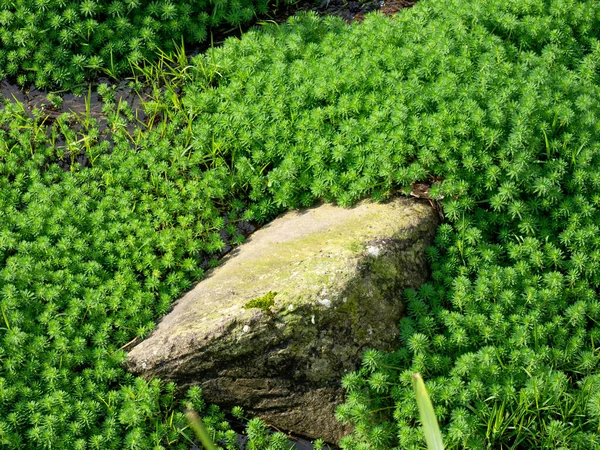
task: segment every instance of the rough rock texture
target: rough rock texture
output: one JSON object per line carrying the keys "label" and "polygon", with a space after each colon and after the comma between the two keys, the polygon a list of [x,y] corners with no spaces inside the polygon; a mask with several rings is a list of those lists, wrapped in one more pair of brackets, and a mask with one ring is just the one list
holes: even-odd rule
{"label": "rough rock texture", "polygon": [[[426,281],[427,271],[424,249],[433,241],[438,216],[426,201],[400,198],[386,204],[362,203],[349,210],[327,204],[314,208],[287,213],[261,229],[230,255],[200,283],[177,302],[172,312],[163,318],[154,333],[130,351],[127,367],[136,374],[176,381],[181,386],[200,385],[207,400],[226,406],[240,405],[280,429],[333,442],[339,439],[346,430],[334,417],[334,409],[344,398],[339,382],[344,374],[359,367],[363,351],[368,348],[390,349],[396,340],[398,322],[402,315],[401,293],[404,287],[414,287]],[[269,293],[276,293],[270,307],[245,309],[245,304]]]}

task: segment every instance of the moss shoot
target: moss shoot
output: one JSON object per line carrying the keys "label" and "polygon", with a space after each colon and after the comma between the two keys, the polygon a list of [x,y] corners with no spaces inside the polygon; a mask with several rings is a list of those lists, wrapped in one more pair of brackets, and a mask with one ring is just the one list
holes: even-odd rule
{"label": "moss shoot", "polygon": [[244,309],[258,308],[264,311],[268,314],[272,314],[271,307],[274,306],[274,299],[277,294],[277,292],[270,291],[263,295],[264,296],[257,297],[249,301],[244,305]]}

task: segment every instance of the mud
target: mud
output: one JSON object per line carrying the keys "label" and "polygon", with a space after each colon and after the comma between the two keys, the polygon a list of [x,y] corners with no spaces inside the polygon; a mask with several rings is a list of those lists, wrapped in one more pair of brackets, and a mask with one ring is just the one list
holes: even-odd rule
{"label": "mud", "polygon": [[[29,114],[35,109],[45,112],[51,121],[64,113],[71,113],[81,115],[87,114],[96,119],[101,132],[107,128],[107,119],[102,110],[102,102],[96,90],[98,84],[105,83],[111,86],[115,85],[115,103],[127,102],[134,111],[139,113],[142,121],[145,117],[142,105],[142,98],[128,86],[128,81],[123,81],[116,83],[106,78],[101,78],[91,84],[92,89],[89,94],[78,96],[72,93],[56,94],[50,91],[41,91],[32,86],[27,89],[22,89],[18,86],[5,80],[0,82],[0,95],[7,100],[21,102]],[[54,104],[51,100],[52,96],[59,96],[62,100],[60,105]]]}
{"label": "mud", "polygon": [[322,16],[329,15],[340,17],[348,23],[363,21],[368,12],[379,11],[385,15],[394,15],[402,9],[413,6],[418,1],[400,0],[366,0],[362,1],[352,0],[322,0],[319,4],[312,0],[302,0],[296,4],[284,5],[274,11],[270,18],[278,23],[283,23],[291,16],[300,11],[313,11]]}

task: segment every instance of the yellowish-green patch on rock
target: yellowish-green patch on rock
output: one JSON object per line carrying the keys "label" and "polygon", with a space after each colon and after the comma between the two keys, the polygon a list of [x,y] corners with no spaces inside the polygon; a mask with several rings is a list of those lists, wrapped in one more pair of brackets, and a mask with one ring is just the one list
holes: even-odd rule
{"label": "yellowish-green patch on rock", "polygon": [[274,299],[277,294],[276,292],[270,291],[264,295],[253,299],[248,302],[244,305],[244,309],[248,309],[255,308],[259,309],[263,311],[268,315],[272,315],[272,312],[270,308],[274,305]]}
{"label": "yellowish-green patch on rock", "polygon": [[260,309],[264,311],[269,310],[270,307],[274,305],[274,298],[277,294],[276,292],[270,291],[262,296],[254,298],[245,304],[244,307],[246,309],[256,308]]}
{"label": "yellowish-green patch on rock", "polygon": [[244,244],[233,252],[201,282],[176,303],[172,312],[163,318],[154,332],[130,352],[127,365],[131,371],[148,378],[156,377],[177,382],[182,387],[200,384],[207,400],[226,406],[240,405],[281,429],[334,442],[346,431],[335,419],[333,412],[342,399],[341,379],[344,374],[359,367],[363,351],[368,348],[390,349],[397,345],[397,325],[404,311],[401,299],[403,288],[419,286],[427,277],[425,249],[433,240],[438,216],[426,201],[399,198],[385,204],[365,202],[348,209],[325,204],[315,208],[289,212],[258,231]]}

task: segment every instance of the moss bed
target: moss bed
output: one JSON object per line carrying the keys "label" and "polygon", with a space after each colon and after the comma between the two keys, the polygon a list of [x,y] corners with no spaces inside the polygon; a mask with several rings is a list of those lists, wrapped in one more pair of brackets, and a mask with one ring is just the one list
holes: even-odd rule
{"label": "moss bed", "polygon": [[[366,352],[362,369],[343,378],[348,400],[338,410],[339,419],[355,427],[339,444],[344,449],[416,449],[425,446],[411,385],[411,373],[420,371],[426,380],[448,448],[597,448],[600,444],[599,303],[600,265],[600,3],[589,0],[485,0],[436,2],[424,0],[393,18],[370,14],[360,25],[305,14],[226,41],[222,47],[191,58],[172,57],[167,64],[140,64],[134,87],[148,86],[152,95],[145,102],[146,118],[140,124],[127,104],[115,101],[115,92],[105,84],[98,87],[112,135],[105,140],[92,114],[67,114],[50,120],[42,110],[29,114],[22,104],[6,101],[0,114],[0,446],[13,449],[135,449],[188,448],[191,437],[182,412],[188,402],[202,413],[221,446],[235,449],[235,435],[216,406],[205,406],[197,388],[181,394],[174,385],[134,378],[122,366],[128,346],[147,335],[175,298],[203,276],[206,255],[218,255],[227,241],[237,245],[245,240],[238,223],[268,221],[280,212],[326,200],[348,206],[365,197],[384,199],[417,183],[431,183],[430,196],[441,203],[445,219],[428,254],[433,275],[426,285],[404,293],[408,314],[399,325],[402,338],[395,353]],[[255,448],[284,449],[287,441],[254,419],[247,430]],[[7,21],[8,2],[0,3],[0,24]],[[0,61],[25,57],[2,52]],[[83,151],[87,164],[76,161]]]}

